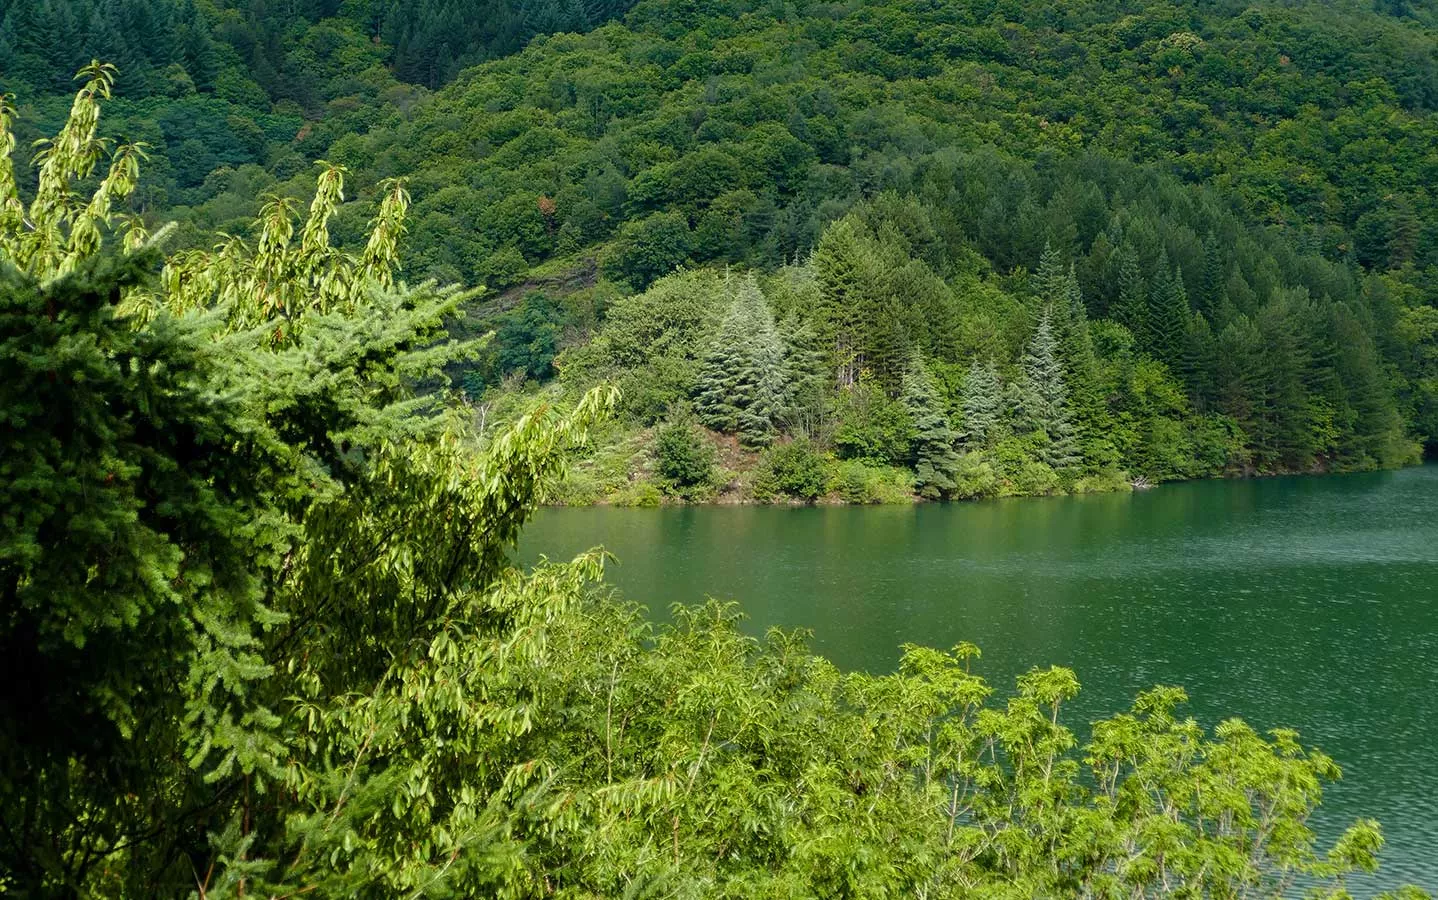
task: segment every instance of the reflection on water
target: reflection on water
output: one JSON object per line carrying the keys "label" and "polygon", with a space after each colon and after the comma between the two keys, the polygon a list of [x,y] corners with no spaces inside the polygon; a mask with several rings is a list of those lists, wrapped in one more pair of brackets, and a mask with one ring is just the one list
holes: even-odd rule
{"label": "reflection on water", "polygon": [[891,669],[904,641],[947,646],[967,639],[983,648],[983,670],[998,687],[1034,664],[1071,665],[1085,685],[1071,722],[1123,709],[1136,692],[1158,682],[1185,686],[1194,712],[1209,727],[1221,716],[1239,715],[1261,728],[1289,725],[1341,763],[1347,777],[1328,792],[1318,827],[1329,835],[1360,814],[1379,818],[1388,838],[1382,877],[1361,889],[1407,880],[1438,889],[1438,602],[1438,465],[1391,473],[1173,485],[1141,494],[884,508],[728,508],[547,510],[528,528],[522,555],[565,556],[600,543],[620,559],[609,576],[625,595],[661,615],[669,604],[714,596],[741,601],[756,631],[773,626],[811,629],[815,649],[846,668]]}

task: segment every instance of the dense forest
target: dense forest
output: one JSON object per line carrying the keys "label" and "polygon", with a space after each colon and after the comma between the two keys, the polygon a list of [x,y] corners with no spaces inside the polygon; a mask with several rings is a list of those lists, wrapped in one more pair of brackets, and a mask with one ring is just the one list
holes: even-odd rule
{"label": "dense forest", "polygon": [[[473,399],[504,420],[541,389],[570,400],[603,378],[626,382],[620,418],[554,499],[648,503],[671,497],[968,497],[1097,489],[1211,475],[1375,468],[1408,462],[1438,434],[1438,313],[1432,304],[1438,248],[1432,177],[1438,165],[1438,46],[1430,4],[855,3],[469,6],[449,3],[97,4],[92,8],[27,0],[5,4],[0,22],[0,69],[40,115],[20,126],[21,146],[65,115],[68,72],[112,41],[122,65],[106,133],[147,144],[154,175],[128,202],[152,223],[179,221],[178,244],[200,246],[213,231],[244,235],[267,193],[299,200],[315,188],[316,158],[344,167],[359,193],[339,208],[333,229],[340,246],[358,247],[388,178],[403,177],[416,200],[405,239],[403,278],[490,287],[490,297],[467,305],[461,333],[496,332],[480,360],[453,369]],[[772,347],[743,358],[721,344],[745,316],[774,321]],[[682,289],[659,281],[677,268],[728,267],[721,285],[695,273]],[[610,354],[620,330],[644,327],[651,346]],[[726,411],[704,406],[737,379],[752,382]]]}
{"label": "dense forest", "polygon": [[[981,676],[978,648],[905,648],[892,674],[842,673],[787,632],[747,637],[732,606],[681,607],[663,628],[603,590],[601,551],[521,571],[509,558],[521,528],[570,457],[620,401],[612,385],[588,390],[572,405],[544,404],[488,430],[462,395],[443,389],[446,370],[487,350],[445,332],[472,294],[396,280],[411,198],[401,183],[387,183],[358,248],[345,251],[331,239],[345,184],[338,168],[322,171],[306,212],[272,198],[249,230],[199,249],[162,249],[175,236],[124,211],[144,183],[139,153],[105,143],[96,133],[114,70],[93,65],[62,129],[36,153],[33,194],[16,185],[11,108],[0,109],[0,635],[0,888],[15,896],[386,897],[987,897],[1282,896],[1349,897],[1348,877],[1377,867],[1381,827],[1364,818],[1321,846],[1309,820],[1339,767],[1284,728],[1262,733],[1234,718],[1208,730],[1184,714],[1182,689],[1154,687],[1080,737],[1064,719],[1079,686],[1072,670],[1035,667],[1001,697]],[[789,407],[773,370],[798,354],[804,328],[832,328],[866,348],[868,254],[924,253],[923,230],[887,234],[876,221],[904,222],[902,200],[890,216],[857,209],[832,225],[809,261],[768,279],[701,271],[657,280],[634,304],[720,318],[700,355],[694,416],[762,444]],[[1061,426],[1063,347],[1083,336],[1078,278],[1052,248],[1038,260],[1038,324],[1016,311],[1010,337],[1025,348],[1015,377],[978,367],[966,380],[966,442],[1005,441],[992,400],[1014,385],[1056,472],[1096,436]],[[942,469],[953,446],[940,412],[943,351],[877,342],[866,366],[844,357],[850,390],[873,380],[872,404],[888,404],[894,385],[919,437],[918,477]],[[638,310],[610,317],[596,341],[615,353]],[[826,313],[835,284],[854,291],[855,302]],[[934,295],[966,270],[931,272]],[[693,333],[674,326],[654,339],[660,345]],[[1005,294],[975,282],[1002,309]],[[806,320],[780,330],[775,314]]]}

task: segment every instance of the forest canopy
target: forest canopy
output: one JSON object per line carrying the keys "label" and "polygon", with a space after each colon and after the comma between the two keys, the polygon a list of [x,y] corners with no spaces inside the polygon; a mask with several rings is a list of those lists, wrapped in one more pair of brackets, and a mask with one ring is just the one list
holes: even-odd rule
{"label": "forest canopy", "polygon": [[[1438,162],[1438,66],[1429,4],[1299,3],[846,4],[640,3],[632,8],[523,6],[522,26],[480,7],[441,3],[295,4],[282,13],[259,6],[159,3],[109,5],[73,22],[59,5],[17,0],[3,7],[11,34],[63,36],[35,43],[5,37],[6,79],[41,115],[18,125],[19,152],[65,114],[64,83],[76,54],[116,33],[131,41],[104,133],[145,146],[153,174],[125,203],[153,224],[177,219],[176,245],[202,246],[213,231],[244,235],[270,193],[301,202],[317,188],[315,159],[344,167],[356,192],[338,207],[331,230],[338,245],[357,250],[390,178],[406,176],[412,196],[401,276],[509,292],[469,311],[473,331],[498,330],[495,351],[459,375],[476,400],[513,376],[544,383],[561,371],[564,355],[595,338],[612,299],[633,295],[679,267],[729,266],[767,278],[841,252],[868,257],[865,291],[904,291],[894,309],[866,304],[855,338],[872,344],[850,362],[895,402],[912,355],[922,356],[955,435],[963,433],[963,374],[990,365],[1002,391],[1018,384],[1026,346],[1047,306],[1081,465],[1069,475],[1017,470],[1042,449],[1010,444],[964,462],[986,494],[1238,472],[1363,468],[1399,464],[1438,435],[1438,316],[1432,303],[1438,236],[1431,186]],[[838,376],[837,348],[800,354],[836,369],[824,410],[798,417],[813,426],[871,402],[837,393],[858,379]],[[1045,255],[1073,276],[1087,321],[1063,336],[1078,307],[1039,285]],[[704,389],[667,359],[649,403],[694,402]],[[851,452],[823,431],[810,436],[839,462],[888,456],[916,474],[917,449]],[[819,309],[786,310],[820,339],[836,337]],[[770,430],[781,442],[808,432],[781,415]],[[467,53],[454,56],[450,38],[478,33]],[[657,418],[653,408],[625,421],[644,426]],[[1108,448],[1091,435],[1116,430]]]}

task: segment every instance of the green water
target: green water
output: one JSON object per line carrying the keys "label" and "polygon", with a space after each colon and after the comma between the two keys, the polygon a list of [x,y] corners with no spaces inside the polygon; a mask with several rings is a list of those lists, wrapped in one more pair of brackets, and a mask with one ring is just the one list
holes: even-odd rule
{"label": "green water", "polygon": [[1210,727],[1222,716],[1239,715],[1259,727],[1289,726],[1340,762],[1346,777],[1327,793],[1318,826],[1327,835],[1360,814],[1379,818],[1388,837],[1383,874],[1360,890],[1407,881],[1438,891],[1438,515],[1438,465],[1390,473],[1172,485],[1139,494],[894,508],[723,508],[546,510],[528,530],[522,551],[560,557],[601,543],[619,558],[609,577],[624,594],[662,615],[669,604],[714,596],[741,601],[756,631],[775,625],[812,629],[814,648],[844,667],[877,671],[892,669],[904,641],[946,646],[968,639],[983,648],[983,671],[998,686],[1035,664],[1072,666],[1084,685],[1071,724],[1121,710],[1138,690],[1156,683],[1178,684],[1190,691],[1192,713]]}

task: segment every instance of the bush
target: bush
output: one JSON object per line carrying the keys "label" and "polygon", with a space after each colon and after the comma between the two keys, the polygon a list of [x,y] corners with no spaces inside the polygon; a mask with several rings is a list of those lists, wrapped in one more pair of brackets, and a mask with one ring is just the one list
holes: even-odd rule
{"label": "bush", "polygon": [[1051,494],[1060,488],[1061,480],[1053,468],[1037,459],[1036,438],[1030,436],[1026,438],[1011,437],[1001,441],[995,451],[995,456],[1001,481],[998,492],[999,496],[1033,496]]}
{"label": "bush", "polygon": [[694,364],[688,360],[669,357],[657,357],[649,365],[628,372],[619,380],[622,413],[630,420],[642,425],[651,425],[661,421],[674,406],[682,402],[690,392],[694,377]]}
{"label": "bush", "polygon": [[960,454],[953,476],[955,486],[952,492],[953,498],[969,500],[993,497],[999,492],[1000,480],[993,466],[985,454],[978,452]]}
{"label": "bush", "polygon": [[613,496],[612,501],[614,506],[629,507],[650,508],[662,506],[663,496],[660,490],[654,483],[647,481],[634,481]]}
{"label": "bush", "polygon": [[874,465],[857,460],[846,460],[837,463],[834,480],[834,488],[845,502],[853,504],[900,504],[912,502],[914,497],[914,483],[912,474],[902,469]]}
{"label": "bush", "polygon": [[653,452],[656,472],[660,479],[660,487],[666,492],[692,500],[712,490],[716,457],[714,448],[697,426],[687,419],[680,418],[666,423],[656,430]]}
{"label": "bush", "polygon": [[768,502],[785,496],[812,502],[825,493],[828,485],[828,473],[825,457],[809,439],[797,439],[790,442],[774,446],[764,453],[754,485],[754,497]]}
{"label": "bush", "polygon": [[908,458],[914,425],[904,404],[887,396],[881,386],[865,377],[859,383],[844,391],[840,402],[839,415],[840,422],[834,436],[834,445],[840,457],[847,459],[859,459],[887,465],[903,464]]}
{"label": "bush", "polygon": [[1071,492],[1077,494],[1132,491],[1132,485],[1126,472],[1114,469],[1106,469],[1096,473],[1087,474],[1078,479],[1071,487]]}

